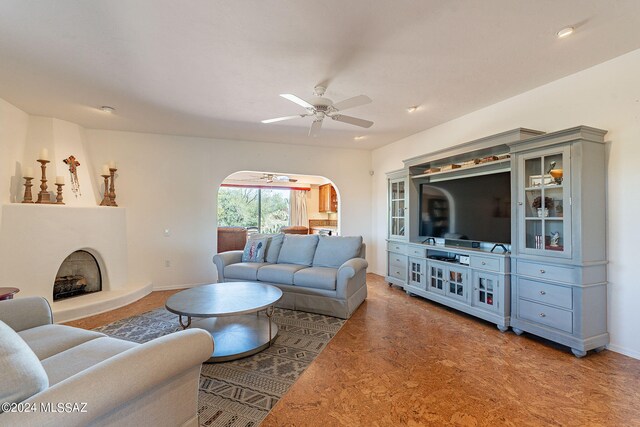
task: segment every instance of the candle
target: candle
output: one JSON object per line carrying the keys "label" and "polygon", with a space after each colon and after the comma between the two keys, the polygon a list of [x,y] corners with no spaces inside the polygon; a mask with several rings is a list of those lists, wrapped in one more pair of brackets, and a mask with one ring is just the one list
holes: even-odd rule
{"label": "candle", "polygon": [[34,176],[34,171],[33,167],[26,167],[25,170],[24,177],[33,178]]}
{"label": "candle", "polygon": [[116,164],[114,160],[111,160],[109,163],[109,168],[112,169],[116,169]]}
{"label": "candle", "polygon": [[56,184],[64,184],[65,182],[64,176],[56,176],[55,183]]}
{"label": "candle", "polygon": [[40,152],[40,155],[38,160],[49,160],[48,151],[46,148],[42,148]]}
{"label": "candle", "polygon": [[106,163],[102,168],[102,175],[110,175],[109,167]]}

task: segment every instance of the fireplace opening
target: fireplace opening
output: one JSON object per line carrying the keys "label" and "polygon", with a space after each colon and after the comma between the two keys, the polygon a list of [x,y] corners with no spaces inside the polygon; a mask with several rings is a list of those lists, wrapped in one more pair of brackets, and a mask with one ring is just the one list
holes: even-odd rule
{"label": "fireplace opening", "polygon": [[100,269],[96,258],[89,252],[82,250],[78,250],[69,255],[62,263],[55,278],[53,289],[53,299],[54,301],[101,291],[102,287],[102,279]]}

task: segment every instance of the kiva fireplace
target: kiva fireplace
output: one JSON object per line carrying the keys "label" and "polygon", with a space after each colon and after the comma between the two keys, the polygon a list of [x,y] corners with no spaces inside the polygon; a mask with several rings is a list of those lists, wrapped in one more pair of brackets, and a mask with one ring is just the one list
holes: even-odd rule
{"label": "kiva fireplace", "polygon": [[57,301],[68,298],[100,291],[102,290],[102,277],[99,265],[95,257],[89,252],[82,250],[78,250],[69,255],[62,263],[55,278],[53,289],[53,300]]}

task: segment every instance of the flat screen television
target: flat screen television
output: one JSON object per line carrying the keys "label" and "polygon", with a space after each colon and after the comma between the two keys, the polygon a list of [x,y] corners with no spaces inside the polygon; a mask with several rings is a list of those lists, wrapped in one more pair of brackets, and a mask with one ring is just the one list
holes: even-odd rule
{"label": "flat screen television", "polygon": [[479,241],[511,244],[511,205],[510,172],[499,173],[420,184],[421,196],[420,205],[420,236]]}

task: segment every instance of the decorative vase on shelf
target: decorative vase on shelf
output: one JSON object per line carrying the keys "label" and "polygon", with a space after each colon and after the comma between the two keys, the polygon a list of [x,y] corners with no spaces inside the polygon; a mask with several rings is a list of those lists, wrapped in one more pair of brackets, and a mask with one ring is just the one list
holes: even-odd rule
{"label": "decorative vase on shelf", "polygon": [[544,217],[548,217],[549,215],[549,210],[548,208],[544,208],[544,210],[541,208],[537,208],[537,216],[541,218]]}

